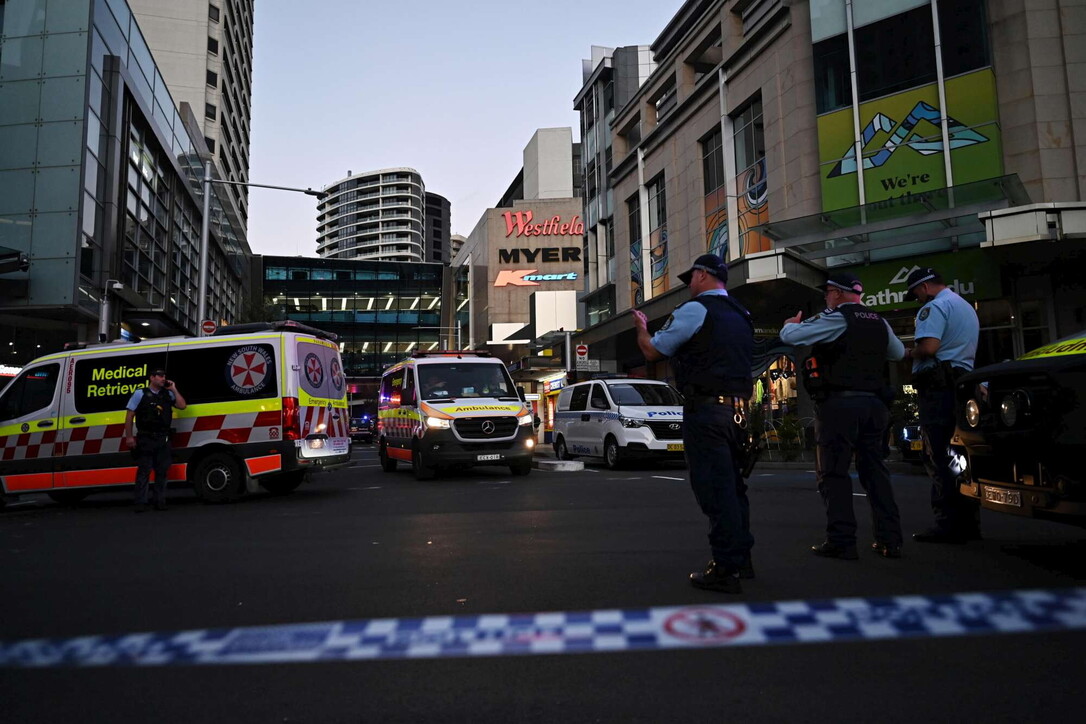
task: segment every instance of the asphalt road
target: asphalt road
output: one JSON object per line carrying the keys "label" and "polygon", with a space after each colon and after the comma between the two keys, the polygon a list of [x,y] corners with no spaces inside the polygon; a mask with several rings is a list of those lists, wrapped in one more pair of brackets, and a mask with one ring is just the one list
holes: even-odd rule
{"label": "asphalt road", "polygon": [[[257,495],[232,505],[204,506],[187,489],[172,492],[170,511],[132,515],[127,495],[101,495],[70,509],[33,496],[0,513],[0,638],[54,637],[391,617],[581,610],[1077,586],[1086,576],[1086,544],[1079,529],[984,512],[984,541],[958,547],[906,545],[904,559],[890,562],[868,553],[855,562],[816,559],[807,549],[822,538],[823,513],[810,471],[760,469],[750,481],[757,576],[739,598],[692,589],[685,576],[709,560],[705,527],[680,467],[612,472],[592,464],[586,471],[511,477],[506,469],[486,468],[419,483],[407,471],[384,474],[370,445],[359,447],[351,468],[319,476],[289,497]],[[6,721],[307,722],[410,721],[937,721],[969,719],[1020,721],[1066,718],[1086,672],[1082,632],[546,656],[289,664],[0,671],[0,718]],[[928,524],[927,480],[908,474],[894,480],[906,532]],[[856,496],[863,546],[869,538],[864,497]]]}

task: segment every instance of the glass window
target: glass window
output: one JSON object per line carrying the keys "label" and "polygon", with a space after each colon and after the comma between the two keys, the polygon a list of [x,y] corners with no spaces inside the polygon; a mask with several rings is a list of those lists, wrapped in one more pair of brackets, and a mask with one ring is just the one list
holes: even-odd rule
{"label": "glass window", "polygon": [[219,23],[220,19],[220,9],[216,6],[210,3],[208,12],[209,18],[213,22]]}
{"label": "glass window", "polygon": [[987,33],[986,3],[982,0],[955,0],[951,2],[941,1],[938,6],[939,23],[944,77],[952,77],[973,70],[991,65],[989,39]]}
{"label": "glass window", "polygon": [[914,10],[894,16],[855,30],[857,78],[860,101],[865,101],[936,81],[933,27],[931,9],[926,5]]}
{"label": "glass window", "polygon": [[30,369],[8,384],[0,398],[0,420],[12,420],[47,410],[53,401],[60,368],[59,363],[52,363]]}
{"label": "glass window", "polygon": [[609,390],[616,404],[628,406],[680,406],[684,403],[678,392],[668,385],[645,383],[626,383],[622,384],[609,384]]}
{"label": "glass window", "polygon": [[572,411],[582,411],[586,409],[589,395],[589,385],[581,385],[574,388],[571,395],[568,409]]}
{"label": "glass window", "polygon": [[208,39],[207,46],[208,52],[214,55],[217,55],[219,51],[219,41],[215,38],[209,36]]}
{"label": "glass window", "polygon": [[816,112],[820,114],[849,106],[852,102],[852,98],[847,33],[818,42],[813,46],[816,100]]}
{"label": "glass window", "polygon": [[762,105],[760,97],[755,97],[734,119],[734,137],[737,171],[741,173],[755,164],[765,157],[764,127],[762,113]]}
{"label": "glass window", "polygon": [[215,72],[207,69],[206,74],[206,85],[212,87],[216,87],[218,83],[218,74]]}
{"label": "glass window", "polygon": [[287,269],[282,267],[268,267],[265,271],[265,278],[269,280],[287,280]]}
{"label": "glass window", "polygon": [[597,383],[592,386],[590,405],[592,409],[602,410],[606,410],[610,409],[610,404],[604,391],[602,385]]}
{"label": "glass window", "polygon": [[647,185],[648,198],[649,226],[650,232],[666,225],[667,218],[666,205],[666,193],[664,177],[662,174]]}
{"label": "glass window", "polygon": [[206,103],[205,106],[205,117],[214,121],[217,117],[217,108],[214,104]]}
{"label": "glass window", "polygon": [[422,400],[431,400],[490,397],[501,399],[519,399],[513,382],[502,364],[454,363],[420,364],[418,370],[419,384],[422,391]]}
{"label": "glass window", "polygon": [[725,185],[722,144],[722,131],[718,128],[701,141],[703,161],[703,179],[705,196]]}

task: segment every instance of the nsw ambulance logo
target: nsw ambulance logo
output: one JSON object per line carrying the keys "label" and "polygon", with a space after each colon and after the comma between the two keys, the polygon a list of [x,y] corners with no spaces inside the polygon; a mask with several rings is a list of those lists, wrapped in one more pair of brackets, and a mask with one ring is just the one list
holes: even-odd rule
{"label": "nsw ambulance logo", "polygon": [[304,363],[304,371],[310,385],[315,388],[319,388],[323,382],[324,378],[324,372],[323,365],[317,354],[309,353],[306,357]]}
{"label": "nsw ambulance logo", "polygon": [[341,392],[343,390],[344,378],[341,366],[338,359],[332,359],[330,366],[330,381],[337,392]]}
{"label": "nsw ambulance logo", "polygon": [[242,395],[250,395],[262,391],[267,384],[269,369],[272,362],[267,351],[257,346],[247,346],[237,349],[229,359],[226,366],[231,389],[235,392]]}

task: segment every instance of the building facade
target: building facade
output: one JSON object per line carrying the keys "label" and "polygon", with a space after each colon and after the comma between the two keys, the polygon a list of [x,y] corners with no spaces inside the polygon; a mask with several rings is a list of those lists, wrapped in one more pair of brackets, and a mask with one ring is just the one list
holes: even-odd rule
{"label": "building facade", "polygon": [[[62,348],[65,342],[117,338],[123,329],[137,336],[197,333],[198,267],[202,214],[203,136],[193,115],[175,103],[136,20],[123,0],[6,0],[0,7],[0,246],[27,255],[27,269],[0,274],[0,320],[11,355],[2,361],[16,364]],[[208,316],[219,322],[241,321],[247,312],[242,290],[248,283],[248,248],[241,220],[222,186],[213,186],[209,255]]]}
{"label": "building facade", "polygon": [[[248,182],[249,174],[253,49],[253,0],[129,0],[129,4],[174,100],[190,106],[202,130],[205,142],[223,178],[230,181]],[[238,213],[243,227],[248,225],[248,194],[246,186],[226,186],[226,191]]]}
{"label": "building facade", "polygon": [[424,253],[425,261],[430,262],[448,264],[451,257],[451,206],[448,199],[436,193],[426,192],[425,199],[426,217],[425,215],[426,243]]}
{"label": "building facade", "polygon": [[426,214],[426,192],[421,175],[412,168],[400,167],[380,170],[357,175],[348,172],[348,176],[325,187],[326,197],[318,203],[317,252],[321,258],[417,262],[424,262],[427,237],[425,222]]}
{"label": "building facade", "polygon": [[1040,0],[887,0],[862,4],[840,0],[688,0],[651,45],[657,68],[612,121],[614,202],[618,317],[587,327],[578,339],[618,359],[625,371],[667,378],[667,365],[642,366],[627,309],[642,308],[657,328],[687,293],[675,277],[699,254],[713,251],[730,262],[730,291],[750,308],[763,335],[770,338],[798,308],[811,315],[823,305],[816,287],[828,270],[849,269],[865,280],[867,304],[885,314],[901,337],[911,338],[916,305],[904,299],[904,279],[913,268],[933,266],[977,308],[983,326],[977,364],[1002,360],[1082,327],[1086,304],[1081,277],[1082,192],[1086,182],[1086,94],[1074,70],[1086,29],[1086,9]]}

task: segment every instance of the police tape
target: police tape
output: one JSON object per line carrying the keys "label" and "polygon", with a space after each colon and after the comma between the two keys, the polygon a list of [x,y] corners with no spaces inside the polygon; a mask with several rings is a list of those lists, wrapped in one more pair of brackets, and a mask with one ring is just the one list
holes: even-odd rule
{"label": "police tape", "polygon": [[522,614],[499,614],[378,619],[104,636],[0,642],[0,666],[10,668],[271,664],[358,660],[566,654],[597,652],[824,643],[1040,632],[1086,629],[1086,588],[843,599]]}

